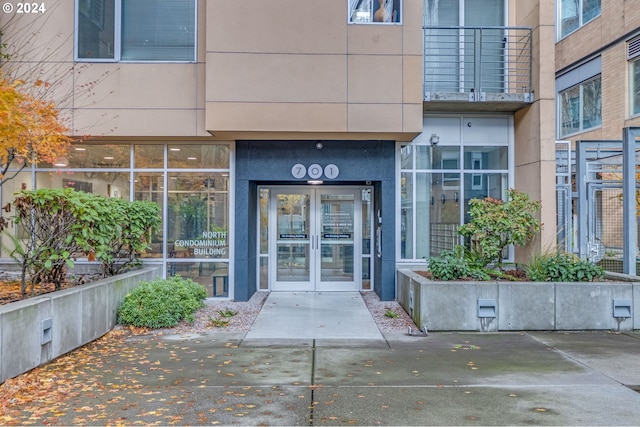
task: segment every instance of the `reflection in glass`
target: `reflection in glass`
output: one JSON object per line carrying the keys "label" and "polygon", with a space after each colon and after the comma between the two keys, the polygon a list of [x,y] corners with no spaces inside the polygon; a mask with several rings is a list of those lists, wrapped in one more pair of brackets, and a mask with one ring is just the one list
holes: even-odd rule
{"label": "reflection in glass", "polygon": [[66,166],[70,168],[130,168],[130,154],[131,146],[127,144],[123,145],[109,144],[101,145],[79,144],[74,144],[71,148],[67,159],[61,159],[53,164],[43,162],[38,164],[39,167],[48,168],[52,167],[61,168],[66,162]]}
{"label": "reflection in glass", "polygon": [[371,258],[367,257],[362,257],[362,290],[371,290]]}
{"label": "reflection in glass", "polygon": [[[459,158],[460,160],[460,148],[457,146],[438,146],[432,148],[432,169],[459,169],[460,165]],[[423,150],[423,155],[429,152],[428,150]]]}
{"label": "reflection in glass", "polygon": [[508,167],[508,161],[507,156],[508,148],[504,146],[486,147],[482,146],[464,147],[464,168],[468,170],[497,169],[501,169],[506,170]]}
{"label": "reflection in glass", "polygon": [[176,260],[170,260],[167,264],[167,276],[174,276],[179,275],[185,278],[188,278],[200,284],[206,288],[208,297],[227,297],[229,289],[229,272],[228,263],[224,262],[195,262],[191,260],[174,259]]}
{"label": "reflection in glass", "polygon": [[[33,183],[31,171],[18,173],[15,177],[6,181],[2,184],[2,195],[1,206],[6,206],[13,203],[17,192],[24,190],[31,190]],[[0,248],[2,256],[7,257],[14,246],[11,237],[13,236],[22,237],[17,233],[22,233],[23,227],[16,227],[14,221],[8,221],[5,232],[0,234],[1,243]],[[5,218],[13,216],[14,209],[11,205],[11,212],[2,213]]]}
{"label": "reflection in glass", "polygon": [[401,257],[405,259],[409,259],[413,258],[413,240],[414,232],[413,228],[414,220],[414,212],[413,208],[414,204],[413,195],[413,175],[410,173],[401,173],[401,237]]}
{"label": "reflection in glass", "polygon": [[321,232],[320,236],[321,244],[321,281],[348,282],[353,282],[354,278],[354,208],[355,202],[353,194],[338,194],[322,193],[320,197],[321,201]]}
{"label": "reflection in glass", "polygon": [[413,169],[413,153],[414,145],[403,145],[400,151],[401,165],[401,169]]}
{"label": "reflection in glass", "polygon": [[286,281],[295,282],[302,281],[304,282],[309,281],[310,275],[309,245],[307,241],[304,243],[277,243],[277,264],[276,281]]}
{"label": "reflection in glass", "polygon": [[[490,197],[504,200],[506,195],[508,174],[506,173],[496,173],[476,174],[464,173],[465,191],[464,203],[465,213],[465,221],[469,221],[468,210],[468,204],[469,200],[476,198],[482,199],[486,197]],[[480,185],[476,185],[479,181]]]}
{"label": "reflection in glass", "polygon": [[167,159],[169,168],[193,169],[212,168],[224,169],[229,168],[229,146],[220,144],[205,144],[185,145],[182,144],[178,145],[168,145]]}
{"label": "reflection in glass", "polygon": [[309,219],[310,211],[310,198],[308,194],[278,194],[276,202],[277,216],[277,263],[276,280],[293,282],[302,281],[309,281],[310,277],[310,223]]}
{"label": "reflection in glass", "polygon": [[362,255],[371,255],[371,237],[372,233],[371,226],[371,189],[367,188],[362,190],[362,208],[361,206],[362,214]]}
{"label": "reflection in glass", "polygon": [[[460,223],[460,208],[459,189],[457,189],[442,185],[442,178],[443,174],[434,172],[431,176],[431,197],[429,201],[430,205],[430,256],[438,256],[444,250],[452,249],[459,241],[457,233],[457,228]],[[451,174],[456,176],[458,183],[460,179],[460,174]]]}
{"label": "reflection in glass", "polygon": [[[415,147],[416,151],[416,169],[430,169],[432,166],[432,151],[435,149],[430,145],[420,145]],[[442,150],[437,150],[438,152],[442,152]]]}
{"label": "reflection in glass", "polygon": [[162,168],[164,165],[164,145],[134,145],[134,168]]}
{"label": "reflection in glass", "polygon": [[269,192],[269,188],[260,188],[259,224],[260,254],[268,254],[268,226]]}
{"label": "reflection in glass", "polygon": [[429,237],[431,233],[430,228],[430,196],[431,184],[430,180],[432,175],[428,173],[416,173],[416,191],[415,210],[416,214],[415,223],[416,230],[415,257],[421,259],[428,258],[430,254],[429,251]]}
{"label": "reflection in glass", "polygon": [[267,290],[268,288],[268,269],[269,261],[268,257],[264,256],[260,257],[259,289],[263,290]]}
{"label": "reflection in glass", "polygon": [[[164,185],[163,186],[164,174],[160,172],[134,173],[134,200],[144,201],[148,201],[156,203],[162,212]],[[162,257],[163,227],[161,224],[158,228],[152,231],[151,239],[149,243],[150,248],[140,256],[147,258],[153,258]]]}
{"label": "reflection in glass", "polygon": [[630,97],[631,103],[631,114],[634,115],[640,114],[640,59],[639,59],[631,63],[630,70],[630,84],[629,82],[631,93]]}
{"label": "reflection in glass", "polygon": [[228,173],[209,173],[185,172],[185,173],[168,173],[168,207],[167,252],[170,257],[181,258],[228,258],[229,254],[228,244],[229,240],[228,231],[229,218],[228,193]]}

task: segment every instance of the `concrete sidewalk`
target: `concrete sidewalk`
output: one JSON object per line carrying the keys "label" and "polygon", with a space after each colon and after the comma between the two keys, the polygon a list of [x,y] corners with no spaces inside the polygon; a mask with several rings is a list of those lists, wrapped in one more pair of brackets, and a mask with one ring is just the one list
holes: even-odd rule
{"label": "concrete sidewalk", "polygon": [[19,413],[25,423],[69,425],[145,424],[208,425],[626,425],[640,425],[640,394],[632,389],[640,385],[640,334],[595,332],[569,333],[433,333],[428,336],[386,335],[382,341],[339,340],[321,345],[314,339],[275,344],[260,340],[245,339],[245,334],[218,333],[206,335],[134,336],[85,349],[76,366],[53,367],[58,381],[64,380],[83,387],[83,393],[39,409],[32,404]]}
{"label": "concrete sidewalk", "polygon": [[367,340],[384,344],[384,339],[364,301],[359,292],[270,292],[259,314],[244,339],[245,341],[264,340],[271,344],[276,342],[284,343],[290,340],[305,340],[310,341],[314,339],[325,342],[329,340]]}

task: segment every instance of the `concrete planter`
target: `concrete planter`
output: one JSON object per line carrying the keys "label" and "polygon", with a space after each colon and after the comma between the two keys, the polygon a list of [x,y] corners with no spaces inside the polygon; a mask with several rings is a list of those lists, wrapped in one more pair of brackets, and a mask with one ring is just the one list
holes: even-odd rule
{"label": "concrete planter", "polygon": [[621,281],[574,283],[532,282],[515,282],[431,281],[409,269],[397,269],[397,299],[419,327],[434,331],[507,331],[530,330],[634,330],[640,326],[640,311],[635,308],[634,302],[640,298],[640,283]]}
{"label": "concrete planter", "polygon": [[137,286],[141,281],[152,280],[161,274],[160,266],[144,268],[83,285],[0,306],[0,383],[36,367],[102,336],[115,326],[117,310],[125,295]]}

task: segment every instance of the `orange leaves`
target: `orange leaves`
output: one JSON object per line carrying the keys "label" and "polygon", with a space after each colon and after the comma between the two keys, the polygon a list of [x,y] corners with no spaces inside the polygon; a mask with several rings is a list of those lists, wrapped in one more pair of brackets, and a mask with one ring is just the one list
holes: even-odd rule
{"label": "orange leaves", "polygon": [[[58,158],[67,154],[70,145],[71,139],[68,135],[69,130],[62,122],[59,117],[59,112],[54,103],[34,97],[21,89],[26,82],[19,80],[12,81],[0,73],[0,167],[4,170],[13,160],[30,161],[42,161],[52,163]],[[33,85],[46,87],[47,83],[42,81],[38,81]]]}

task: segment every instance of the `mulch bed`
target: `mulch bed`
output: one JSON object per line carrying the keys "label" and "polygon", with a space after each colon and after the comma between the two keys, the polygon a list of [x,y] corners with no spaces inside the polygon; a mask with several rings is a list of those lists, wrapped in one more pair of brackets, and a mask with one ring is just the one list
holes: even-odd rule
{"label": "mulch bed", "polygon": [[[503,277],[494,277],[492,276],[491,280],[498,281],[520,281],[518,282],[527,281],[532,281],[527,276],[525,271],[519,270],[507,270],[503,272],[504,275],[509,276],[509,278]],[[416,271],[414,272],[430,280],[434,280],[431,271]],[[478,281],[478,279],[472,278],[461,278],[455,280],[462,281]]]}
{"label": "mulch bed", "polygon": [[[0,305],[6,304],[22,300],[56,291],[55,287],[53,283],[46,284],[42,284],[34,286],[33,292],[23,296],[20,290],[20,280],[0,280]],[[90,274],[92,275],[88,275],[70,276],[69,279],[62,284],[59,290],[65,289],[84,284],[102,277],[101,275]]]}

